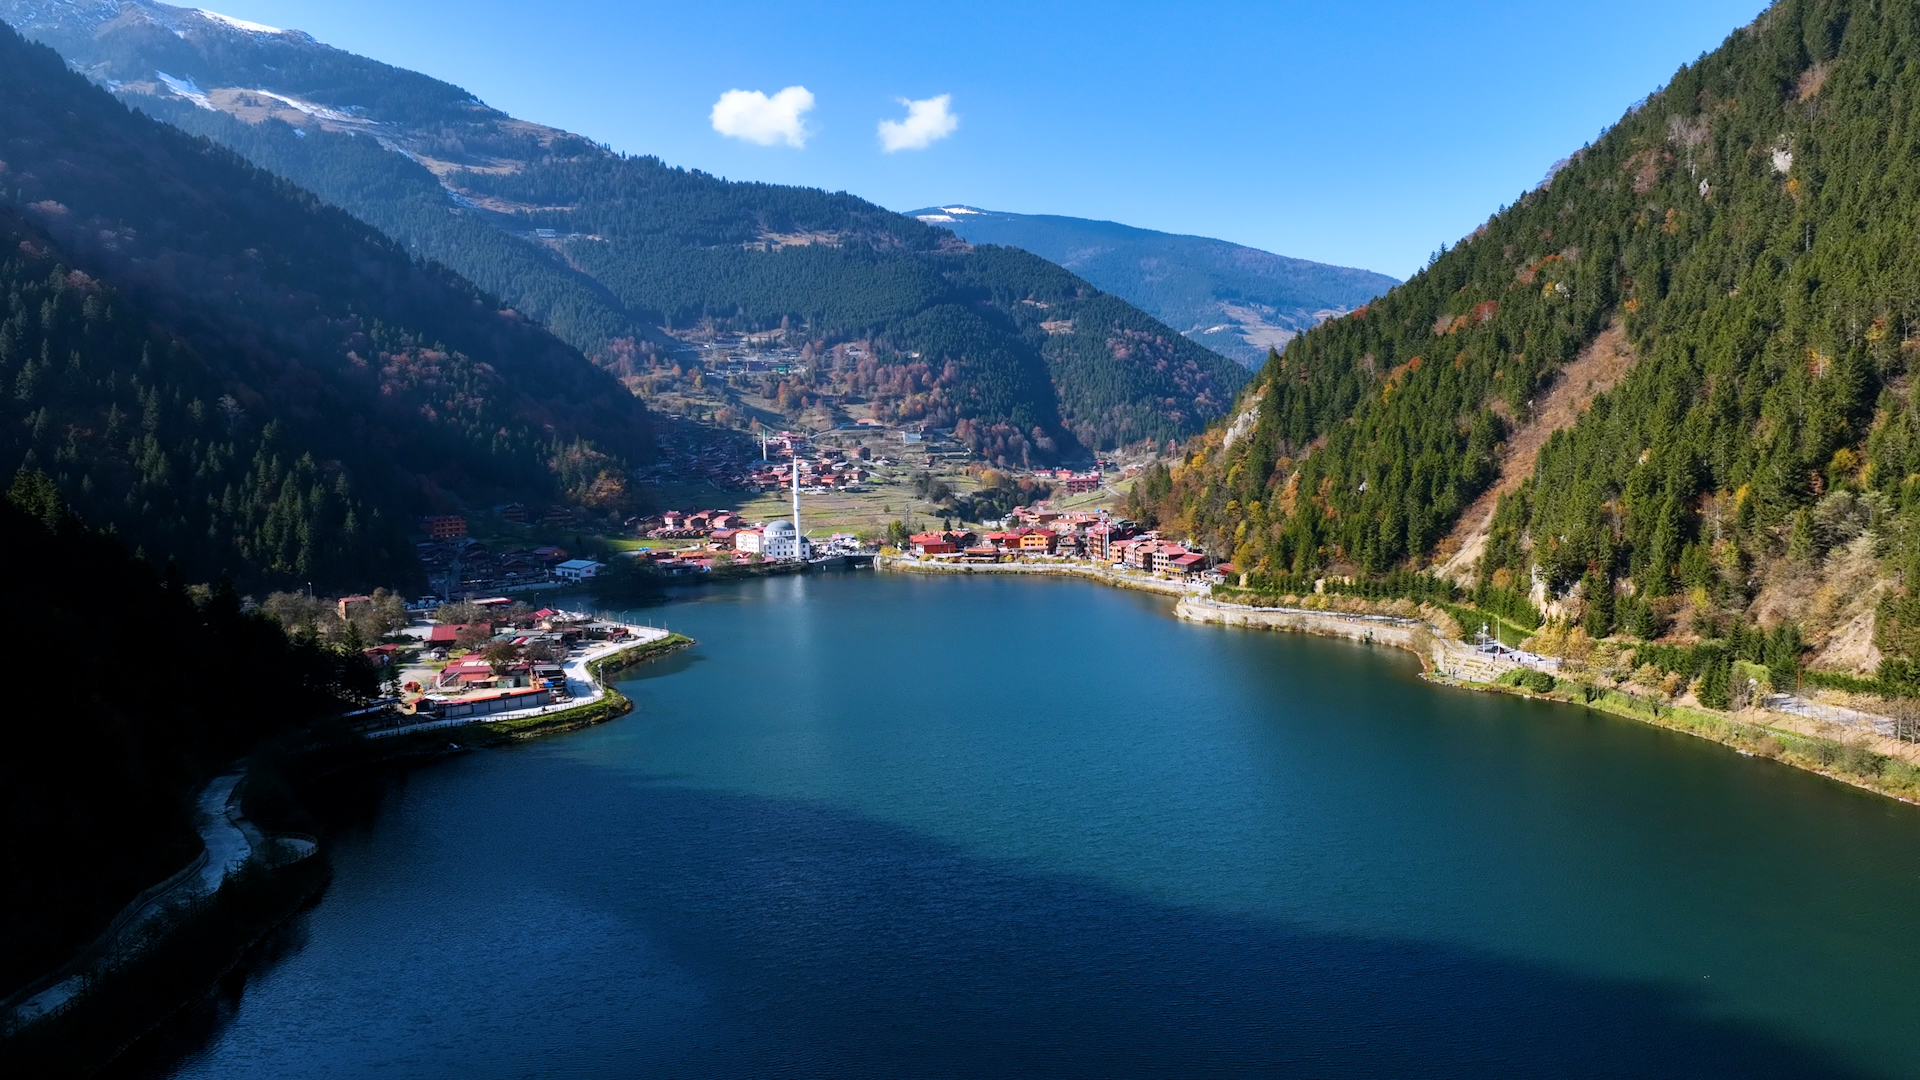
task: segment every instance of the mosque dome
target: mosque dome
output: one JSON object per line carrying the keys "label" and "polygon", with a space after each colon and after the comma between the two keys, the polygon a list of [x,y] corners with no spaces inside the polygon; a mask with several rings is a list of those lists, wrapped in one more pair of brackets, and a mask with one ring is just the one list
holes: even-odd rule
{"label": "mosque dome", "polygon": [[789,536],[795,533],[795,529],[791,522],[784,520],[775,520],[766,525],[764,529],[764,535],[770,538],[776,536]]}

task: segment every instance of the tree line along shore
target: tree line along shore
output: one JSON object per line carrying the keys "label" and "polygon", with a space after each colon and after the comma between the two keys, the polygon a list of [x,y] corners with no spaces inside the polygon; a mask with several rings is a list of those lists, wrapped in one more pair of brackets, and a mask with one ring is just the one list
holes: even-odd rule
{"label": "tree line along shore", "polygon": [[[0,531],[39,572],[17,583],[49,640],[96,640],[103,610],[142,637],[138,648],[116,649],[112,678],[27,681],[24,700],[4,715],[10,753],[0,756],[0,795],[9,823],[0,844],[9,873],[0,877],[0,1054],[23,1076],[89,1076],[202,993],[324,889],[331,874],[325,846],[308,835],[322,830],[302,800],[312,788],[344,773],[411,765],[474,746],[504,745],[611,720],[632,710],[632,702],[603,680],[609,672],[690,646],[681,634],[651,638],[591,659],[584,668],[602,692],[570,708],[372,740],[350,713],[380,693],[380,677],[356,638],[369,622],[392,614],[375,602],[342,623],[336,641],[309,627],[290,633],[266,607],[248,607],[227,581],[189,587],[171,563],[159,566],[74,516],[45,475],[23,469],[0,502]],[[210,859],[202,797],[217,777],[235,778],[236,761],[242,771],[226,806],[234,828],[260,840]],[[37,995],[57,1008],[22,1010]]]}

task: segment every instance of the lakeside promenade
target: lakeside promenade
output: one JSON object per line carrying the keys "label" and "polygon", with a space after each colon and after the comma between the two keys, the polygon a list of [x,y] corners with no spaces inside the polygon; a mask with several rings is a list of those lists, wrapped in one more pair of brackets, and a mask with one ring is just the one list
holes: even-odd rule
{"label": "lakeside promenade", "polygon": [[[1768,694],[1738,713],[1707,709],[1685,695],[1669,701],[1567,675],[1556,660],[1505,651],[1489,652],[1444,634],[1425,620],[1363,613],[1237,604],[1212,598],[1209,585],[1174,581],[1097,563],[1063,560],[1046,563],[959,563],[896,555],[877,558],[878,569],[924,574],[1062,576],[1179,597],[1173,613],[1183,621],[1296,632],[1407,649],[1420,657],[1426,679],[1460,688],[1538,698],[1576,705],[1723,743],[1744,754],[1764,754],[1785,764],[1903,801],[1920,801],[1904,776],[1920,770],[1920,746],[1894,737],[1898,727],[1893,719],[1783,693]],[[1893,769],[1855,773],[1836,767],[1840,749],[1867,749],[1877,761],[1897,763],[1907,774]],[[1528,668],[1553,677],[1548,689],[1536,690],[1506,676]]]}
{"label": "lakeside promenade", "polygon": [[422,722],[366,731],[366,738],[377,739],[435,730],[461,727],[473,724],[536,718],[593,704],[606,695],[605,685],[592,674],[591,665],[627,650],[665,640],[671,633],[665,629],[621,623],[631,636],[625,640],[610,642],[584,651],[564,664],[569,694],[568,700],[533,708]]}
{"label": "lakeside promenade", "polygon": [[877,569],[912,573],[961,575],[984,574],[1079,577],[1113,586],[1182,597],[1205,594],[1210,587],[1202,583],[1183,583],[1104,563],[1062,559],[1041,563],[957,563],[908,555],[879,555],[874,562]]}

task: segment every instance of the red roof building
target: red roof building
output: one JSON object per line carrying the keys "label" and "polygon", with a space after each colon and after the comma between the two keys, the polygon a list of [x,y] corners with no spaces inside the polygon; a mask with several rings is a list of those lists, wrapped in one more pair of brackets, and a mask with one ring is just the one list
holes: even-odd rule
{"label": "red roof building", "polygon": [[484,623],[476,624],[438,624],[430,628],[427,639],[428,646],[452,646],[464,630],[475,629],[480,636],[491,636],[491,625]]}
{"label": "red roof building", "polygon": [[434,515],[423,518],[423,529],[429,537],[436,540],[452,539],[467,536],[467,523],[464,517],[456,515]]}

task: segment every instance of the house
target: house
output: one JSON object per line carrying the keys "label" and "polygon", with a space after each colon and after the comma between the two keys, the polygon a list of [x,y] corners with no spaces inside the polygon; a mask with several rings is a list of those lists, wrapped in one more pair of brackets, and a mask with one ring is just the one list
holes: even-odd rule
{"label": "house", "polygon": [[435,684],[438,688],[492,686],[495,682],[496,676],[490,664],[483,660],[470,657],[451,662],[436,675]]}
{"label": "house", "polygon": [[716,528],[709,533],[709,547],[718,551],[728,551],[737,549],[737,538],[741,530],[733,528]]}
{"label": "house", "polygon": [[764,554],[764,531],[756,528],[743,528],[735,531],[733,539],[735,550],[746,554]]}
{"label": "house", "polygon": [[1019,548],[1023,554],[1045,554],[1052,553],[1057,545],[1058,538],[1056,534],[1047,530],[1021,530]]}
{"label": "house", "polygon": [[910,541],[917,556],[945,555],[955,554],[960,548],[941,533],[913,534]]}
{"label": "house", "polygon": [[1065,492],[1070,495],[1088,493],[1099,490],[1101,486],[1101,476],[1098,472],[1083,476],[1065,476],[1064,481]]}
{"label": "house", "polygon": [[372,610],[373,598],[367,595],[341,597],[337,602],[337,609],[338,617],[343,621],[348,621],[359,613]]}
{"label": "house", "polygon": [[1206,569],[1206,559],[1205,554],[1189,551],[1178,554],[1168,554],[1163,552],[1160,558],[1160,569],[1170,573],[1189,576],[1201,573]]}
{"label": "house", "polygon": [[504,520],[521,524],[527,523],[529,516],[527,508],[524,504],[517,502],[511,502],[494,507],[495,513]]}
{"label": "house", "polygon": [[400,655],[407,647],[397,644],[384,644],[362,650],[362,654],[377,668],[384,669],[397,663]]}
{"label": "house", "polygon": [[564,561],[568,558],[568,553],[562,548],[555,546],[544,546],[533,549],[532,556],[549,567]]}
{"label": "house", "polygon": [[437,624],[430,628],[426,641],[429,648],[452,648],[465,631],[475,631],[472,636],[482,638],[491,637],[492,627],[484,622],[475,624]]}
{"label": "house", "polygon": [[423,529],[430,538],[436,540],[449,540],[467,536],[467,523],[465,518],[457,515],[433,515],[423,518]]}
{"label": "house", "polygon": [[555,576],[563,580],[578,581],[594,578],[600,570],[604,568],[602,564],[592,560],[576,559],[563,562],[553,568]]}

